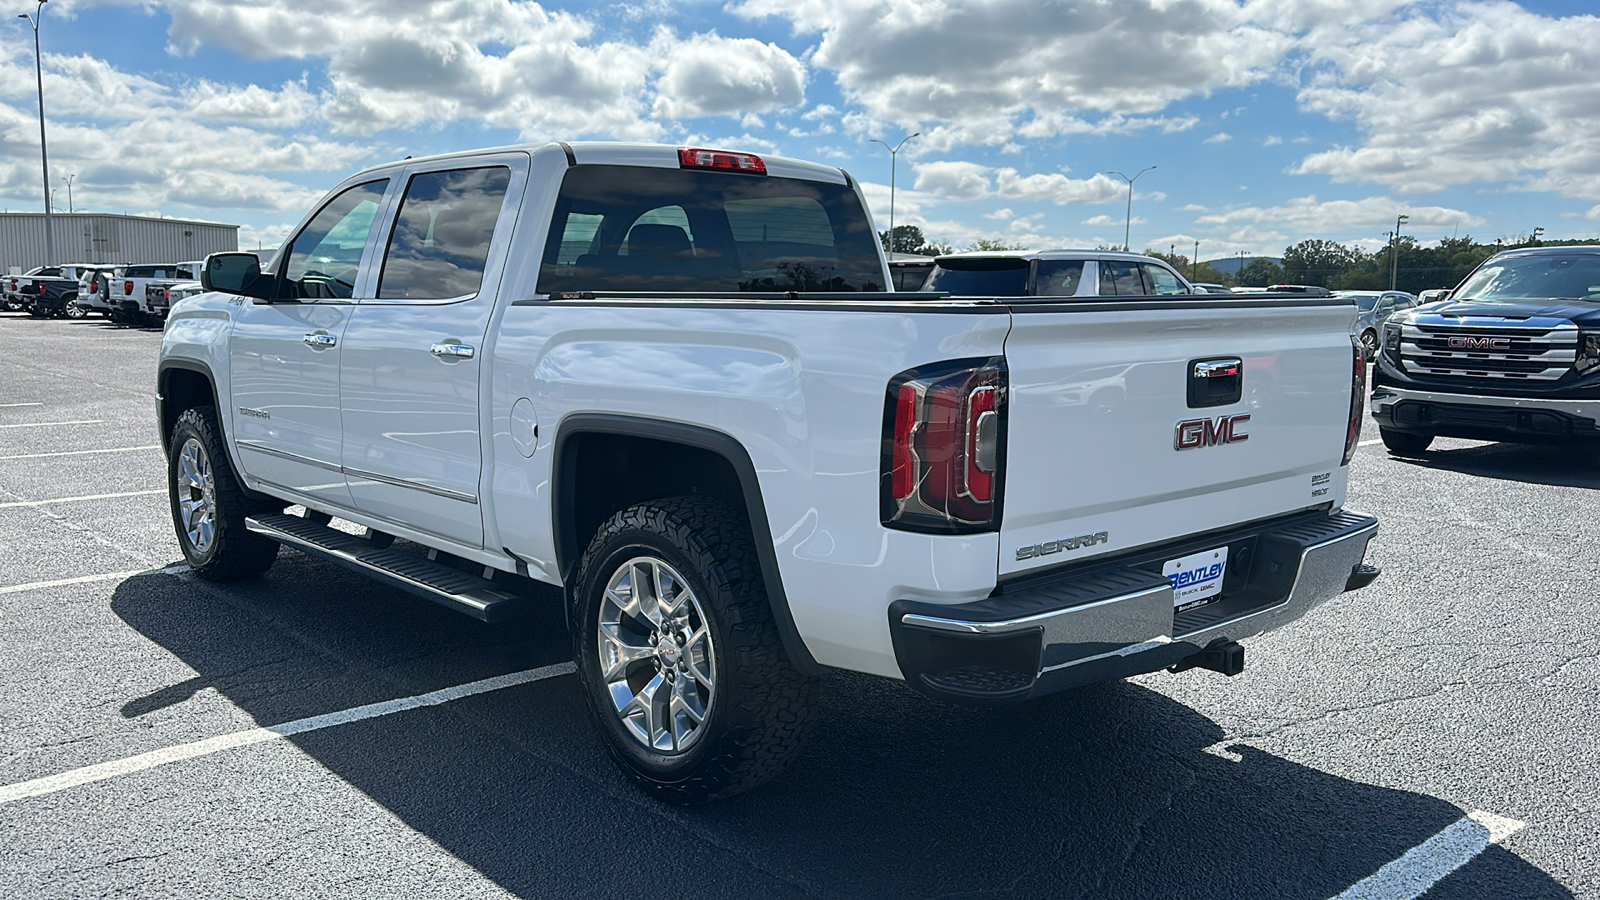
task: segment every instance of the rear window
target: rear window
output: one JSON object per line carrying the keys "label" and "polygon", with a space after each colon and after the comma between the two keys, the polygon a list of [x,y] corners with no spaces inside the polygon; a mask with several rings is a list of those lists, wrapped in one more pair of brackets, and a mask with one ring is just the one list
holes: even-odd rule
{"label": "rear window", "polygon": [[891,264],[890,268],[894,291],[915,292],[921,290],[929,272],[935,267],[930,263]]}
{"label": "rear window", "polygon": [[938,262],[928,280],[925,288],[930,291],[941,291],[960,296],[1026,296],[1030,262],[1024,258],[1004,257],[945,258]]}
{"label": "rear window", "polygon": [[124,268],[123,277],[129,279],[169,278],[176,270],[176,266],[135,265]]}
{"label": "rear window", "polygon": [[578,291],[719,292],[847,292],[884,290],[880,258],[870,223],[853,190],[844,185],[722,172],[615,166],[578,166],[570,168],[563,182],[541,266],[538,290],[547,293]]}

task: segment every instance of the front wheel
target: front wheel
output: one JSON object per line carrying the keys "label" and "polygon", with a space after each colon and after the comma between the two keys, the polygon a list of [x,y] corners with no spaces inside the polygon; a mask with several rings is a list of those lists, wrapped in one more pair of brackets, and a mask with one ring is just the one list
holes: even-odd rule
{"label": "front wheel", "polygon": [[279,550],[279,543],[248,531],[244,522],[251,496],[239,483],[232,470],[212,406],[184,410],[174,426],[169,445],[169,493],[172,517],[180,548],[194,573],[211,581],[232,581],[253,578],[265,572],[274,562]]}
{"label": "front wheel", "polygon": [[85,318],[87,314],[87,310],[79,305],[74,301],[68,301],[64,309],[65,314],[67,318],[76,320]]}
{"label": "front wheel", "polygon": [[1380,436],[1387,449],[1393,453],[1405,456],[1414,456],[1419,455],[1426,451],[1435,436],[1429,434],[1394,430],[1379,427]]}
{"label": "front wheel", "polygon": [[1360,339],[1366,360],[1371,361],[1375,359],[1378,349],[1378,340],[1376,332],[1371,330],[1361,332]]}
{"label": "front wheel", "polygon": [[799,751],[809,727],[818,682],[798,672],[785,653],[769,605],[756,551],[742,512],[727,503],[695,496],[646,502],[617,513],[601,527],[582,558],[574,584],[574,647],[584,694],[615,761],[637,784],[661,800],[686,805],[727,797],[759,785],[783,771]]}

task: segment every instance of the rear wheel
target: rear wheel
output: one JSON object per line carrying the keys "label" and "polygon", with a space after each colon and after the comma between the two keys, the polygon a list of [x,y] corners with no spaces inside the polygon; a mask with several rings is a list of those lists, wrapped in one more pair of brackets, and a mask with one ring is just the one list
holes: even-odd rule
{"label": "rear wheel", "polygon": [[86,317],[87,311],[85,308],[81,307],[74,301],[69,300],[64,309],[66,317],[70,319],[81,319]]}
{"label": "rear wheel", "polygon": [[212,407],[206,406],[185,410],[175,423],[169,445],[169,493],[172,517],[181,550],[195,574],[212,581],[236,581],[255,577],[266,571],[277,558],[279,543],[248,531],[244,522],[253,496],[241,486],[231,468]]}
{"label": "rear wheel", "polygon": [[1393,453],[1408,456],[1413,456],[1421,454],[1426,451],[1434,438],[1431,434],[1394,430],[1380,427],[1380,436],[1387,449]]}
{"label": "rear wheel", "polygon": [[660,799],[687,806],[747,791],[783,771],[799,751],[810,723],[818,682],[795,669],[783,649],[768,602],[756,552],[742,513],[729,504],[697,496],[647,502],[617,513],[599,529],[580,563],[575,583],[574,646],[584,693],[615,761],[640,786]]}

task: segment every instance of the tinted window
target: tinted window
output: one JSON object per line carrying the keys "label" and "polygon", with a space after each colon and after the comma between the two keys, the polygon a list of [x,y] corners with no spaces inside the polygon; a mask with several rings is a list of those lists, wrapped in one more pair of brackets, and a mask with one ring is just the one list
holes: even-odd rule
{"label": "tinted window", "polygon": [[1101,260],[1099,264],[1100,278],[1100,294],[1104,296],[1141,296],[1147,294],[1139,272],[1139,266],[1132,262],[1112,260]]}
{"label": "tinted window", "polygon": [[125,267],[123,277],[130,279],[149,279],[153,278],[162,279],[169,277],[169,274],[175,271],[174,267],[163,265],[137,265]]}
{"label": "tinted window", "polygon": [[894,290],[899,291],[920,291],[927,278],[927,274],[933,269],[932,263],[915,263],[902,265],[891,265],[890,269]]}
{"label": "tinted window", "polygon": [[876,238],[854,191],[844,185],[713,171],[613,166],[575,166],[564,178],[541,268],[538,290],[548,293],[575,291],[692,291],[711,292],[816,291],[882,291],[884,284]]}
{"label": "tinted window", "polygon": [[1160,265],[1147,263],[1141,264],[1141,268],[1147,288],[1151,294],[1160,296],[1171,295],[1177,295],[1185,293],[1185,288],[1179,280],[1171,271]]}
{"label": "tinted window", "polygon": [[290,296],[302,299],[350,298],[364,248],[388,183],[387,178],[351,187],[335,197],[322,208],[292,242],[284,271]]}
{"label": "tinted window", "polygon": [[1041,296],[1075,296],[1080,286],[1084,261],[1041,260],[1037,266],[1036,283],[1034,294]]}
{"label": "tinted window", "polygon": [[480,289],[489,247],[510,180],[510,168],[501,166],[417,174],[409,182],[387,250],[377,293],[379,299],[443,299],[475,294]]}
{"label": "tinted window", "polygon": [[953,258],[940,260],[926,282],[925,288],[930,291],[942,291],[959,296],[1026,296],[1029,271],[1029,260],[1017,258],[978,258]]}

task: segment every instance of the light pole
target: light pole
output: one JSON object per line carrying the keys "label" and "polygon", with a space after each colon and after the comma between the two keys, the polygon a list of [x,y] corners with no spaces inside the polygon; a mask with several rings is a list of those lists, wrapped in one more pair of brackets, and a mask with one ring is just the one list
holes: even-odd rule
{"label": "light pole", "polygon": [[1198,251],[1199,241],[1195,239],[1193,254],[1191,258],[1191,272],[1190,277],[1191,281],[1194,279],[1198,263]]}
{"label": "light pole", "polygon": [[56,262],[53,244],[53,225],[51,213],[49,174],[45,125],[44,102],[42,83],[42,63],[40,51],[39,26],[42,16],[42,7],[49,0],[38,0],[35,15],[19,14],[18,17],[28,19],[34,30],[36,57],[36,76],[38,88],[39,115],[41,139],[41,154],[45,208],[45,230],[47,253],[46,266]]}
{"label": "light pole", "polygon": [[1398,264],[1398,239],[1400,235],[1400,229],[1403,223],[1410,219],[1405,215],[1398,215],[1395,229],[1393,233],[1391,245],[1391,280],[1390,291],[1396,290]]}
{"label": "light pole", "polygon": [[892,148],[883,140],[871,139],[871,142],[879,143],[891,152],[891,214],[888,246],[885,248],[886,252],[893,252],[895,237],[895,203],[897,160],[897,154],[906,142],[913,138],[920,136],[920,131],[906,136]]}
{"label": "light pole", "polygon": [[1133,191],[1133,185],[1137,178],[1146,172],[1158,167],[1153,165],[1141,170],[1131,178],[1118,171],[1107,172],[1106,174],[1116,175],[1124,179],[1128,184],[1127,210],[1125,216],[1125,232],[1124,251],[1130,251],[1129,237],[1131,226],[1131,203]]}
{"label": "light pole", "polygon": [[67,175],[63,180],[66,184],[69,201],[69,214],[73,213],[74,209],[72,197],[72,185],[75,178],[75,173]]}

